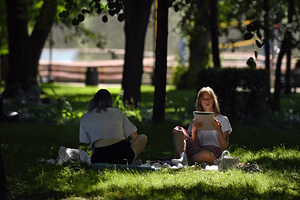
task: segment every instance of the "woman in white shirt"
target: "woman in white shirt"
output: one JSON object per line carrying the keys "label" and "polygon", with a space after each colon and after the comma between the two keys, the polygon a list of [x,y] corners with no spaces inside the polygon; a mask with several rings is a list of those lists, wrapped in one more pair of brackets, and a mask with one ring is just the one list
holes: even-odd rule
{"label": "woman in white shirt", "polygon": [[209,164],[214,164],[221,155],[223,150],[227,150],[229,143],[229,136],[232,131],[230,123],[227,117],[223,115],[221,115],[216,94],[211,87],[204,87],[199,90],[197,97],[196,105],[197,111],[208,112],[215,112],[215,120],[212,124],[216,130],[202,130],[203,122],[196,120],[192,120],[187,131],[182,127],[178,126],[173,129],[173,141],[175,149],[175,155],[179,158],[175,159],[172,159],[172,163],[175,164],[181,163],[186,166],[187,159],[191,164],[197,163],[201,163],[205,162]]}
{"label": "woman in white shirt", "polygon": [[[79,139],[81,143],[86,143],[91,145],[92,149],[91,163],[131,164],[143,150],[145,148],[147,141],[147,136],[142,134],[137,135],[137,129],[135,125],[131,123],[124,113],[112,106],[112,97],[108,90],[104,89],[100,89],[89,103],[88,110],[82,117],[80,121],[80,135]],[[127,137],[131,139],[131,141],[126,141]]]}

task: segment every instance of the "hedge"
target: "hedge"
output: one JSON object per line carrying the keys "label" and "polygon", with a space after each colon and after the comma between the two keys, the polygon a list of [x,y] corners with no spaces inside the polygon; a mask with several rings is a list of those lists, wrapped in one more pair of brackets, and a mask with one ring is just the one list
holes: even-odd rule
{"label": "hedge", "polygon": [[269,82],[268,73],[266,70],[257,69],[241,68],[226,68],[220,69],[214,68],[210,68],[204,69],[202,68],[198,70],[197,75],[196,81],[197,91],[203,87],[209,86],[209,87],[213,88],[217,95],[219,100],[221,112],[225,115],[233,119],[240,119],[257,118],[262,115],[262,112],[266,111],[268,107],[268,80]]}

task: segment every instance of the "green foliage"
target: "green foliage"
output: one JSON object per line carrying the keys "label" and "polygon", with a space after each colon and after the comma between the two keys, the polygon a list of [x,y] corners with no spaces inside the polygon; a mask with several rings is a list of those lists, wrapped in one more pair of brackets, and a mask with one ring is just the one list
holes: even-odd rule
{"label": "green foliage", "polygon": [[119,109],[120,110],[131,120],[135,120],[142,121],[142,116],[139,109],[132,105],[127,104],[127,105],[124,104],[122,96],[123,96],[123,91],[121,91],[116,97],[113,104],[114,107]]}
{"label": "green foliage", "polygon": [[256,68],[256,64],[253,58],[251,57],[247,60],[246,64],[249,66],[250,69],[255,69]]}
{"label": "green foliage", "polygon": [[171,78],[171,84],[175,85],[178,89],[182,89],[187,87],[187,84],[188,80],[186,80],[187,73],[188,71],[188,67],[185,66],[179,63],[178,62],[177,66],[173,67],[173,72]]}
{"label": "green foliage", "polygon": [[17,110],[17,111],[21,117],[21,121],[24,122],[51,123],[68,123],[76,121],[78,121],[82,113],[81,113],[74,111],[70,103],[66,98],[62,97],[54,101],[49,105],[33,106],[28,105],[21,108]]}
{"label": "green foliage", "polygon": [[[103,13],[103,11],[108,13],[111,16],[118,15],[117,19],[121,22],[125,20],[125,16],[123,12],[123,6],[124,8],[123,1],[121,0],[110,0],[106,1],[96,0],[92,0],[88,3],[85,4],[89,6],[88,7],[78,4],[78,2],[73,0],[65,0],[66,4],[65,5],[65,9],[60,12],[59,15],[60,18],[66,18],[64,19],[71,17],[70,14],[75,12],[77,13],[76,17],[73,17],[72,22],[73,26],[78,26],[79,24],[80,23],[84,21],[86,13],[87,14],[91,14],[95,11],[99,15]],[[102,15],[102,21],[106,23],[108,20],[107,14]],[[78,9],[82,10],[78,13]]]}
{"label": "green foliage", "polygon": [[1,1],[0,4],[0,13],[2,13],[0,17],[0,56],[8,54],[8,50],[7,35],[7,28],[6,24],[7,19],[6,10],[6,6],[4,1]]}
{"label": "green foliage", "polygon": [[[256,36],[256,38],[255,42],[257,47],[260,48],[264,45],[265,41],[265,39],[263,39],[261,34],[260,31],[264,28],[262,24],[258,21],[252,21],[248,26],[247,24],[246,32],[244,35],[244,40],[249,40]],[[255,60],[251,57],[247,60],[246,64],[252,69],[254,69],[256,68],[256,64]],[[255,57],[257,60],[257,51],[254,51]]]}
{"label": "green foliage", "polygon": [[263,112],[267,111],[267,106],[268,86],[267,88],[268,75],[267,71],[263,70],[256,70],[244,68],[241,69],[233,68],[218,69],[214,68],[209,68],[207,69],[199,69],[196,83],[197,87],[197,91],[203,87],[209,86],[214,89],[220,101],[221,112],[228,116],[229,118],[233,119],[237,119],[258,118]]}

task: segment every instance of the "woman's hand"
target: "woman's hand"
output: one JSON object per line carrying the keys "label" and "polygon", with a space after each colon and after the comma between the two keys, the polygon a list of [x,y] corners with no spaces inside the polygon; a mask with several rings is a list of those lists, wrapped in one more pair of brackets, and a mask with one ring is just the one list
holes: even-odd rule
{"label": "woman's hand", "polygon": [[212,122],[212,124],[218,132],[218,133],[221,132],[222,132],[221,125],[221,124],[218,120],[214,120],[214,122]]}
{"label": "woman's hand", "polygon": [[192,133],[197,132],[197,130],[201,129],[202,126],[203,128],[203,122],[198,120],[195,120],[192,127]]}
{"label": "woman's hand", "polygon": [[197,131],[203,127],[203,122],[198,120],[195,120],[192,127],[192,140],[197,144],[199,144],[199,140],[197,136]]}

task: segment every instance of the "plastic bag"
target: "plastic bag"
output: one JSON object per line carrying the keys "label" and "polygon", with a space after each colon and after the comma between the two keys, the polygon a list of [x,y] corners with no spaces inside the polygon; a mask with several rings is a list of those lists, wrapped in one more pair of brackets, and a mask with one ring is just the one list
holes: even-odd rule
{"label": "plastic bag", "polygon": [[77,149],[67,148],[63,146],[61,146],[59,151],[58,154],[58,159],[56,163],[57,164],[62,164],[66,162],[73,161],[80,163],[86,163],[89,165],[91,165],[91,159],[89,155],[84,151],[80,149]]}

